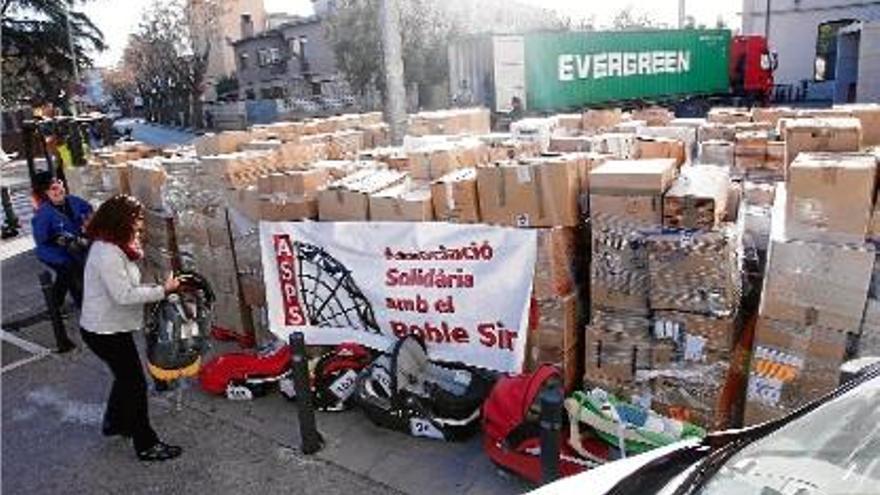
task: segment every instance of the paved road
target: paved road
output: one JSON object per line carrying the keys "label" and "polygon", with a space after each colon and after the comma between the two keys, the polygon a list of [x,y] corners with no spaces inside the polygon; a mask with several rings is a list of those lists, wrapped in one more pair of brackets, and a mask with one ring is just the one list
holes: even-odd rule
{"label": "paved road", "polygon": [[132,135],[133,139],[155,146],[163,147],[186,144],[190,143],[196,136],[193,133],[171,128],[148,124],[139,119],[119,119],[114,125],[119,128],[124,128],[128,127],[132,128]]}

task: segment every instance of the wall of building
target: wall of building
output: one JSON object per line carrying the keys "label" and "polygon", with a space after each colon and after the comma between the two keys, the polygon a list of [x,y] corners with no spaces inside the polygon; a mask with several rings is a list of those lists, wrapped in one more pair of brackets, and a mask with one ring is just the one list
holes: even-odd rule
{"label": "wall of building", "polygon": [[[770,31],[769,39],[771,48],[779,54],[779,64],[775,77],[777,84],[796,84],[803,80],[813,80],[815,72],[815,50],[818,34],[818,26],[825,22],[846,19],[869,20],[880,20],[880,2],[845,0],[771,0]],[[767,0],[743,0],[743,9],[742,30],[744,34],[764,34],[766,4]]]}
{"label": "wall of building", "polygon": [[859,69],[856,101],[861,102],[880,102],[880,22],[864,22],[862,26],[859,51]]}
{"label": "wall of building", "polygon": [[[309,20],[287,23],[254,37],[235,43],[235,52],[240,98],[255,98],[270,97],[264,90],[283,87],[284,97],[309,97],[317,90],[322,94],[335,96],[346,92],[335,65],[335,58],[332,47],[326,38],[321,23],[316,19]],[[260,65],[260,52],[272,54],[271,63]],[[303,64],[300,55],[296,51],[299,45],[304,46],[306,64]],[[242,55],[247,59],[246,65],[242,66]],[[279,97],[277,92],[270,96],[274,98]]]}
{"label": "wall of building", "polygon": [[[264,31],[267,23],[267,14],[262,0],[189,0],[193,15],[193,24],[190,28],[198,49],[202,49],[206,44],[210,43],[210,48],[206,78],[210,87],[221,77],[232,75],[236,68],[235,52],[231,42],[243,39],[242,26],[242,15],[250,15],[254,35]],[[211,88],[209,98],[214,95]]]}

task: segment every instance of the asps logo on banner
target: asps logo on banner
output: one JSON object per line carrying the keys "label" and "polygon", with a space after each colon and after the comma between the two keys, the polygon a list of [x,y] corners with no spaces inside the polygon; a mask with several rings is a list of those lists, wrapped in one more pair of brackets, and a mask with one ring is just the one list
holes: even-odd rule
{"label": "asps logo on banner", "polygon": [[351,340],[384,351],[394,340],[412,332],[425,339],[431,357],[439,360],[456,361],[501,371],[518,371],[522,365],[535,254],[535,232],[528,230],[472,225],[396,223],[260,223],[263,266],[271,331],[285,340],[295,330],[303,331],[309,344],[332,345]]}
{"label": "asps logo on banner", "polygon": [[273,235],[273,243],[275,254],[275,259],[279,275],[278,279],[282,303],[285,325],[292,326],[299,326],[307,323],[300,304],[296,280],[296,274],[295,259],[292,242],[290,236],[286,234]]}

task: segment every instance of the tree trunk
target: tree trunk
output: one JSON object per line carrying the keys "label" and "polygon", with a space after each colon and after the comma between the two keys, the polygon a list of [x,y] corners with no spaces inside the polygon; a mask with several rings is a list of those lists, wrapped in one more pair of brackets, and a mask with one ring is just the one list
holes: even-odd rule
{"label": "tree trunk", "polygon": [[380,27],[382,31],[382,41],[384,64],[384,73],[386,90],[384,102],[385,118],[389,125],[393,144],[398,145],[402,143],[406,128],[406,92],[404,84],[404,69],[403,65],[400,28],[400,13],[398,0],[381,0],[379,14]]}

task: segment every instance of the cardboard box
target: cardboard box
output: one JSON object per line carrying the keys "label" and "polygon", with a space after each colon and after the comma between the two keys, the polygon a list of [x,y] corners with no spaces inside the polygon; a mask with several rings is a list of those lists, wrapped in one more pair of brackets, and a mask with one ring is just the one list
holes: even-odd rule
{"label": "cardboard box", "polygon": [[713,140],[708,140],[700,143],[699,161],[703,164],[709,164],[722,166],[733,167],[735,163],[735,144],[729,141]]}
{"label": "cardboard box", "polygon": [[261,177],[258,181],[258,188],[261,194],[282,194],[290,196],[315,196],[318,190],[329,182],[330,177],[327,169],[311,169],[307,170],[293,170],[276,173]]}
{"label": "cardboard box", "polygon": [[632,133],[603,133],[595,136],[591,138],[591,151],[610,155],[617,159],[624,160],[628,160],[634,158],[636,150],[635,145],[636,135]]}
{"label": "cardboard box", "polygon": [[792,240],[786,236],[785,217],[786,191],[781,184],[777,189],[772,221],[767,267],[759,314],[768,318],[806,325],[815,325],[841,331],[854,331],[858,329],[865,303],[875,255],[874,248],[870,244],[844,245]]}
{"label": "cardboard box", "polygon": [[729,108],[717,107],[712,109],[708,112],[707,119],[709,122],[714,123],[733,124],[743,122],[750,122],[752,119],[751,113],[748,109],[740,108]]}
{"label": "cardboard box", "polygon": [[745,425],[751,425],[780,417],[796,408],[829,392],[837,387],[840,373],[839,369],[844,360],[847,346],[846,333],[811,325],[803,325],[761,317],[757,323],[754,348],[750,367],[745,412]]}
{"label": "cardboard box", "polygon": [[583,129],[582,125],[583,115],[574,113],[572,114],[560,114],[556,115],[558,128],[563,130],[571,134],[579,134]]}
{"label": "cardboard box", "polygon": [[690,343],[691,361],[705,361],[708,349],[732,352],[738,341],[740,330],[739,326],[740,322],[736,315],[717,317],[688,312],[674,311],[656,311],[654,315],[652,330],[654,338],[660,340],[669,340],[683,344],[690,338],[696,340]]}
{"label": "cardboard box", "polygon": [[611,109],[597,110],[591,109],[587,110],[582,113],[582,122],[581,126],[584,131],[593,132],[598,132],[610,129],[621,122],[622,118],[621,109]]}
{"label": "cardboard box", "polygon": [[437,220],[442,221],[461,223],[477,223],[481,220],[479,210],[479,200],[477,192],[477,172],[475,168],[463,168],[445,175],[433,182],[431,186],[431,194],[434,213]]}
{"label": "cardboard box", "polygon": [[656,127],[667,126],[675,117],[673,112],[666,108],[660,107],[649,107],[636,110],[631,113],[631,119],[643,121],[650,127]]}
{"label": "cardboard box", "polygon": [[697,132],[699,142],[714,141],[721,141],[734,142],[737,131],[735,125],[731,124],[713,123],[709,122],[700,127]]}
{"label": "cardboard box", "polygon": [[533,296],[539,299],[563,296],[575,292],[579,282],[582,278],[582,259],[578,246],[579,229],[575,227],[554,227],[537,229],[537,248],[533,289]]}
{"label": "cardboard box", "polygon": [[128,176],[131,194],[140,200],[146,208],[157,209],[162,209],[164,205],[163,193],[165,184],[167,179],[167,174],[157,161],[143,161],[132,162],[129,167]]}
{"label": "cardboard box", "polygon": [[772,208],[775,200],[776,183],[760,183],[749,181],[743,181],[743,200],[746,205],[759,207]]}
{"label": "cardboard box", "polygon": [[433,180],[459,168],[459,163],[456,155],[454,146],[450,143],[441,143],[429,149],[424,149],[413,151],[408,151],[407,156],[410,166],[410,170],[412,177],[418,180]]}
{"label": "cardboard box", "polygon": [[702,165],[683,168],[680,175],[666,193],[663,200],[663,226],[669,228],[705,229],[710,230],[715,228],[719,223],[723,221],[727,211],[727,199],[730,182],[730,176],[726,168],[708,165]]}
{"label": "cardboard box", "polygon": [[785,141],[771,141],[773,140],[767,142],[767,154],[764,169],[775,172],[776,176],[780,180],[784,177],[785,167]]}
{"label": "cardboard box", "polygon": [[663,195],[672,183],[677,173],[676,161],[672,159],[651,159],[649,160],[609,160],[590,171],[589,177],[591,194],[638,194]]}
{"label": "cardboard box", "polygon": [[826,119],[803,119],[785,120],[784,139],[786,144],[785,153],[785,162],[786,168],[793,162],[799,153],[804,152],[822,151],[829,152],[858,152],[861,144],[861,125],[858,119],[848,118],[828,118]]}
{"label": "cardboard box", "polygon": [[742,291],[739,252],[739,240],[741,236],[741,225],[726,225],[717,231],[675,232],[650,234],[647,238],[648,264],[650,288],[649,297],[651,309],[685,311],[718,316],[729,316],[737,311]]}
{"label": "cardboard box", "polygon": [[662,225],[662,196],[634,192],[630,194],[621,193],[615,194],[602,193],[590,194],[589,198],[591,221],[595,224],[611,227],[617,230],[640,229],[646,229],[655,228]]}
{"label": "cardboard box", "polygon": [[370,221],[414,222],[433,221],[434,217],[430,189],[426,187],[415,187],[407,182],[384,190],[370,196]]}
{"label": "cardboard box", "polygon": [[555,135],[550,138],[549,151],[554,152],[586,152],[591,151],[592,140],[586,136],[563,136]]}
{"label": "cardboard box", "polygon": [[752,110],[752,118],[754,122],[761,123],[766,123],[775,128],[776,128],[780,119],[787,118],[793,118],[796,114],[794,109],[783,107],[754,107]]}
{"label": "cardboard box", "polygon": [[593,308],[605,308],[626,310],[635,314],[648,314],[648,292],[649,282],[647,249],[645,236],[636,230],[622,229],[593,222],[591,240],[590,280],[591,302]]}
{"label": "cardboard box", "polygon": [[566,389],[570,390],[581,374],[578,351],[583,327],[581,321],[578,295],[569,294],[557,297],[532,299],[530,315],[527,360],[533,367],[545,363],[558,364],[563,371]]}
{"label": "cardboard box", "polygon": [[744,173],[751,169],[760,169],[765,167],[769,135],[765,132],[753,131],[747,132],[738,132],[736,136],[735,147],[735,163],[738,170]]}
{"label": "cardboard box", "polygon": [[263,199],[258,199],[258,219],[269,221],[297,221],[318,218],[318,200],[314,197],[306,197],[292,198],[294,197],[283,200]]}
{"label": "cardboard box", "polygon": [[681,166],[685,161],[686,156],[684,142],[674,139],[654,137],[641,136],[637,138],[636,145],[635,158],[640,159],[669,158],[674,159],[677,165]]}
{"label": "cardboard box", "polygon": [[362,170],[328,185],[318,193],[318,200],[319,220],[324,221],[365,221],[369,219],[369,196],[387,188],[400,184],[408,179],[408,175],[400,172],[387,170]]}
{"label": "cardboard box", "polygon": [[877,169],[876,159],[871,155],[852,153],[801,153],[791,165],[788,178],[786,212],[786,234],[789,238],[822,242],[859,243],[864,241],[872,213]]}
{"label": "cardboard box", "polygon": [[243,299],[245,304],[252,307],[261,307],[266,305],[266,290],[262,278],[252,274],[239,274],[239,280]]}
{"label": "cardboard box", "polygon": [[835,105],[835,109],[842,110],[849,113],[861,122],[862,134],[862,145],[869,146],[880,145],[880,105],[875,104],[861,104]]}
{"label": "cardboard box", "polygon": [[597,311],[594,315],[590,325],[587,325],[585,335],[585,370],[584,381],[589,384],[616,387],[633,383],[639,370],[651,370],[671,361],[675,352],[673,343],[653,340],[650,334],[650,318],[619,311]]}
{"label": "cardboard box", "polygon": [[578,199],[583,186],[585,161],[561,155],[560,157],[537,160],[528,163],[500,162],[494,166],[478,168],[477,173],[480,214],[484,222],[495,224],[522,227],[574,226],[580,222]]}
{"label": "cardboard box", "polygon": [[[131,194],[131,175],[129,166],[123,165],[114,165],[106,166],[101,168],[101,188],[105,191],[117,194]],[[139,189],[138,193],[145,194],[149,192],[141,190],[142,184],[138,184]],[[148,201],[156,196],[147,197]],[[142,179],[139,175],[138,179]]]}

